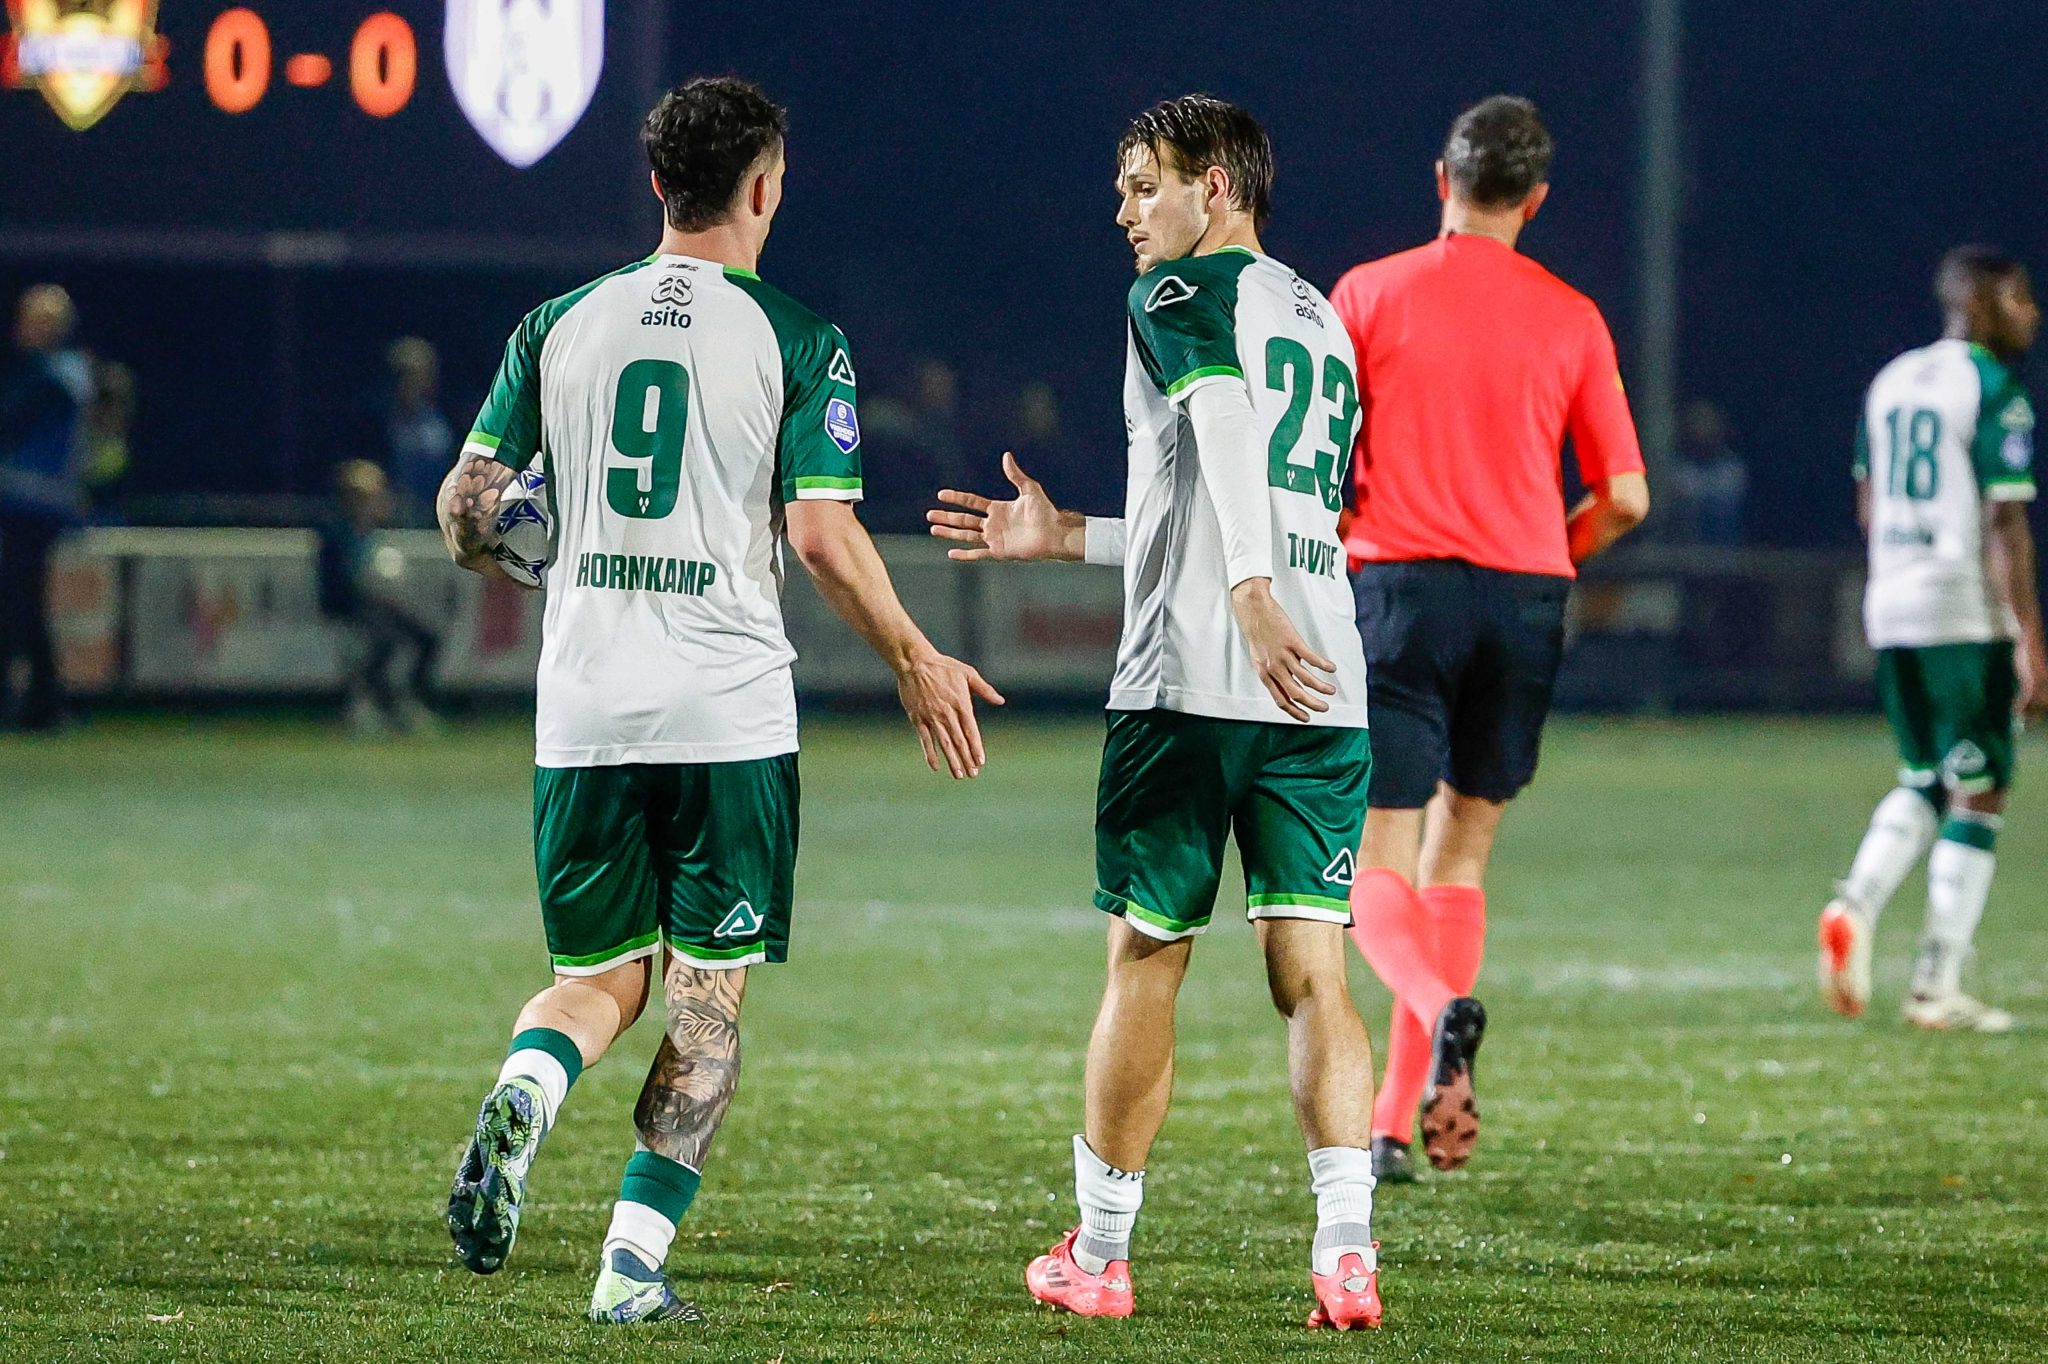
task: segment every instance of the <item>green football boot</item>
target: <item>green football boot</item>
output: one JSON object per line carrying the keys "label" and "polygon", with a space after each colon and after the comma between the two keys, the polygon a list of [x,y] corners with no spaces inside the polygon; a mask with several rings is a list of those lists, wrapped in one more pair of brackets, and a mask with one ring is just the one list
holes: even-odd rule
{"label": "green football boot", "polygon": [[498,1085],[482,1104],[474,1134],[462,1158],[449,1199],[447,1222],[462,1263],[477,1274],[492,1274],[504,1265],[516,1236],[527,1176],[545,1131],[543,1092],[531,1079],[515,1078]]}
{"label": "green football boot", "polygon": [[621,1324],[670,1321],[701,1322],[706,1318],[697,1305],[679,1297],[660,1269],[649,1269],[633,1251],[620,1247],[612,1250],[600,1270],[587,1316],[596,1323]]}

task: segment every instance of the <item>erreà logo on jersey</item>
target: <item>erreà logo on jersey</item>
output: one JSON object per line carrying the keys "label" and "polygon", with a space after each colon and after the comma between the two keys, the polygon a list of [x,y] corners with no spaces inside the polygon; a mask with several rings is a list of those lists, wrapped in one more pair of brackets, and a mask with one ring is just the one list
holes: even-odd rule
{"label": "erre\u00e0 logo on jersey", "polygon": [[447,0],[444,60],[457,102],[469,122],[501,158],[522,170],[548,154],[582,118],[596,90],[603,64],[604,0]]}
{"label": "erre\u00e0 logo on jersey", "polygon": [[848,387],[856,387],[857,383],[854,371],[846,351],[842,348],[836,351],[828,367],[828,379]]}
{"label": "erre\u00e0 logo on jersey", "polygon": [[82,132],[100,121],[129,90],[157,91],[167,82],[166,40],[155,32],[157,0],[6,0],[11,32],[0,38],[0,84],[19,89],[38,89],[66,126]]}
{"label": "erre\u00e0 logo on jersey", "polygon": [[1160,280],[1147,298],[1143,308],[1148,314],[1161,308],[1193,298],[1198,287],[1178,277],[1169,275]]}

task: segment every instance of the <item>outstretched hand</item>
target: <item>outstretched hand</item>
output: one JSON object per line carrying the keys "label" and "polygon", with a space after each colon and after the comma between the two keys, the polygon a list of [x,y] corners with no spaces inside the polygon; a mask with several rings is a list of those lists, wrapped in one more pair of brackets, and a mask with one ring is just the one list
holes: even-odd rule
{"label": "outstretched hand", "polygon": [[940,490],[937,500],[962,510],[933,510],[926,512],[932,536],[966,547],[949,549],[949,558],[962,561],[1080,560],[1086,519],[1074,513],[1061,512],[1048,496],[1043,486],[1024,472],[1009,451],[1002,456],[1002,470],[1017,492],[1013,499],[1002,501],[951,489]]}

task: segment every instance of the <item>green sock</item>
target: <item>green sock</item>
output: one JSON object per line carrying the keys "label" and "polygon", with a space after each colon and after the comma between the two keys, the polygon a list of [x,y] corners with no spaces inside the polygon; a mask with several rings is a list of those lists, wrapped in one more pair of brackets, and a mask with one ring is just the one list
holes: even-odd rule
{"label": "green sock", "polygon": [[636,1151],[628,1162],[605,1241],[607,1249],[620,1244],[634,1251],[649,1268],[659,1268],[667,1255],[681,1221],[695,1198],[701,1175],[690,1167],[652,1152]]}
{"label": "green sock", "polygon": [[527,1079],[539,1086],[543,1093],[544,1125],[551,1127],[568,1091],[583,1069],[580,1049],[566,1034],[551,1028],[538,1027],[522,1030],[513,1038],[498,1080],[500,1085],[513,1078]]}

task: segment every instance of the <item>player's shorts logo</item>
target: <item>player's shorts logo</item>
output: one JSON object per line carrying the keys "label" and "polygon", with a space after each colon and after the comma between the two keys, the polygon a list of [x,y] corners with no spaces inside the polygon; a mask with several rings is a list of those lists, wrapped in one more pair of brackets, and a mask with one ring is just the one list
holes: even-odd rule
{"label": "player's shorts logo", "polygon": [[1327,883],[1348,887],[1353,884],[1355,876],[1355,864],[1353,854],[1349,847],[1341,850],[1337,856],[1322,873],[1322,879]]}
{"label": "player's shorts logo", "polygon": [[595,93],[603,65],[604,0],[554,0],[542,5],[529,0],[447,0],[445,62],[457,103],[474,128],[501,158],[518,169],[530,166],[551,151],[579,121]]}
{"label": "player's shorts logo", "polygon": [[68,127],[81,132],[93,126],[131,89],[156,91],[166,82],[165,40],[155,32],[158,0],[6,0],[11,32],[0,40],[0,82],[15,88],[38,89]]}
{"label": "player's shorts logo", "polygon": [[714,931],[713,937],[724,938],[744,938],[759,934],[763,926],[760,917],[748,901],[743,899],[737,902],[720,922]]}
{"label": "player's shorts logo", "polygon": [[1988,767],[1988,759],[1981,747],[1969,740],[1961,740],[1954,744],[1947,753],[1943,763],[1945,774],[1953,781],[1968,781],[1983,775]]}
{"label": "player's shorts logo", "polygon": [[828,403],[825,418],[825,430],[835,446],[844,453],[851,454],[860,445],[860,434],[854,405],[845,399],[835,398]]}
{"label": "player's shorts logo", "polygon": [[1198,287],[1176,276],[1167,276],[1158,283],[1147,298],[1143,308],[1148,314],[1160,308],[1184,301],[1195,296]]}

